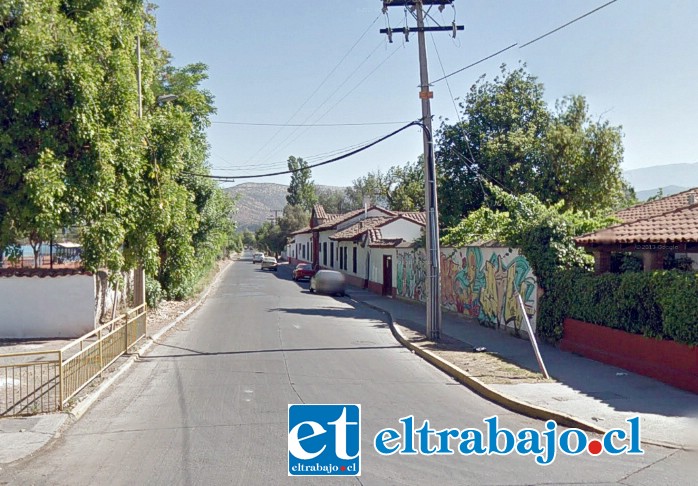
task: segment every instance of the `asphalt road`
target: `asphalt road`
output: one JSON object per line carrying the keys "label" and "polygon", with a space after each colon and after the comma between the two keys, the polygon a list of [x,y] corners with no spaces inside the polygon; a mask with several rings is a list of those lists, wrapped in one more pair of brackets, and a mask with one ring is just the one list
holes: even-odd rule
{"label": "asphalt road", "polygon": [[[202,308],[140,361],[79,421],[36,456],[0,470],[0,484],[100,485],[105,484],[207,485],[350,484],[378,485],[421,484],[626,484],[630,485],[695,484],[696,458],[692,453],[645,446],[645,456],[559,456],[551,466],[538,467],[530,456],[380,456],[372,449],[375,432],[386,427],[399,427],[398,418],[412,413],[420,423],[428,417],[434,427],[483,427],[482,419],[498,413],[504,426],[514,429],[525,427],[544,428],[542,423],[512,413],[482,399],[398,345],[378,313],[353,303],[349,298],[335,298],[307,293],[307,284],[292,283],[287,266],[275,274],[259,271],[259,266],[239,260],[229,270]],[[362,403],[362,474],[360,478],[291,478],[287,476],[287,406],[291,403]]]}

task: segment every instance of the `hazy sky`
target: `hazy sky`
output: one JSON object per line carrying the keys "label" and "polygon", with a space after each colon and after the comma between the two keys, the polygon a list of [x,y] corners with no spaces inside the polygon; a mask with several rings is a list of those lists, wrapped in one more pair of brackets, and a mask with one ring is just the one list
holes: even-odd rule
{"label": "hazy sky", "polygon": [[[406,43],[396,34],[392,45],[377,31],[387,25],[379,0],[232,1],[226,0],[161,0],[157,15],[161,43],[173,54],[176,66],[201,61],[209,65],[210,79],[205,85],[216,96],[217,122],[286,123],[295,114],[290,123],[351,123],[405,121],[420,118],[418,55],[416,37]],[[454,97],[463,96],[480,75],[496,76],[503,61],[513,67],[521,60],[545,84],[548,103],[566,95],[585,94],[593,115],[623,126],[625,151],[624,169],[672,163],[697,162],[698,128],[698,2],[691,0],[621,0],[553,35],[523,49],[518,47],[451,78]],[[445,32],[427,36],[431,80],[444,75],[435,51],[434,41],[447,74],[516,42],[522,44],[606,2],[603,0],[455,0],[455,19],[467,29],[454,40]],[[283,169],[289,154],[317,161],[326,154],[385,135],[401,125],[384,125],[300,128],[228,125],[216,122],[209,132],[214,173],[229,175]],[[422,149],[420,130],[413,128],[358,156],[313,171],[315,181],[320,184],[345,185],[366,172],[416,159]],[[445,82],[435,84],[432,111],[436,118],[457,119]],[[454,10],[448,6],[441,14],[434,8],[431,15],[442,25],[452,23]],[[365,30],[370,29],[320,89],[313,93]],[[403,9],[390,8],[390,25],[395,28],[404,24]],[[289,175],[255,181],[288,183]]]}

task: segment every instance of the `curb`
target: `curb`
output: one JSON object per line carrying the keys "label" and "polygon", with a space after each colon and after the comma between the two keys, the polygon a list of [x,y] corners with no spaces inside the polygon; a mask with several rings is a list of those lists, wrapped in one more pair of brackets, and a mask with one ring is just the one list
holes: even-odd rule
{"label": "curb", "polygon": [[[484,383],[453,364],[441,358],[435,354],[419,347],[410,342],[397,328],[391,313],[375,305],[355,299],[348,293],[352,300],[375,310],[385,315],[392,333],[398,342],[440,370],[444,372],[482,397],[513,412],[532,418],[546,421],[553,420],[558,424],[571,428],[575,428],[602,435],[609,430],[570,415],[530,404],[519,400],[491,388]],[[691,450],[691,448],[677,444],[660,441],[642,439],[643,444],[651,445],[670,449]]]}
{"label": "curb", "polygon": [[75,420],[78,420],[99,398],[112,385],[159,339],[167,332],[189,316],[202,305],[212,290],[218,283],[222,277],[233,264],[236,260],[231,260],[218,274],[201,296],[198,301],[187,310],[152,336],[146,336],[147,342],[142,346],[127,359],[114,374],[99,384],[97,388],[74,406],[67,414]]}

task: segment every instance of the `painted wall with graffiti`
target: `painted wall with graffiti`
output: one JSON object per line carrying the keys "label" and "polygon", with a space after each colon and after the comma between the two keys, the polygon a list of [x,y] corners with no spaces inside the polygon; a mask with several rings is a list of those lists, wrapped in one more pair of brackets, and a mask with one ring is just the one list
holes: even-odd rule
{"label": "painted wall with graffiti", "polygon": [[[448,248],[441,248],[441,265],[442,305],[446,309],[478,319],[483,323],[499,327],[507,327],[518,330],[525,326],[522,310],[517,298],[517,293],[521,295],[526,312],[534,329],[537,304],[537,282],[528,261],[515,250],[501,247],[467,247],[458,249]],[[426,301],[426,256],[423,250],[397,250],[396,288],[398,297],[421,301]]]}

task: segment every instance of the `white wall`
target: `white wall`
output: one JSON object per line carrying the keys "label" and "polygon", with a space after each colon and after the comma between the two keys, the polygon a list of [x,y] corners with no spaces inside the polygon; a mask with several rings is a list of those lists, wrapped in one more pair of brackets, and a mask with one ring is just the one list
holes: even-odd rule
{"label": "white wall", "polygon": [[33,338],[73,338],[78,337],[94,329],[95,315],[95,282],[93,276],[82,275],[58,277],[0,277],[0,338],[14,339]]}
{"label": "white wall", "polygon": [[[337,232],[349,227],[364,219],[365,219],[364,212],[361,213],[337,225],[337,226],[334,232]],[[369,209],[366,214],[366,217],[388,217],[391,215],[379,210],[375,209]]]}
{"label": "white wall", "polygon": [[382,239],[390,239],[401,238],[409,243],[421,237],[421,228],[423,227],[418,224],[408,220],[400,218],[390,223],[380,227]]}
{"label": "white wall", "polygon": [[[295,243],[293,244],[293,248],[295,252],[295,258],[308,262],[312,262],[312,233],[304,233],[302,234],[298,234],[294,236]],[[303,246],[307,247],[306,248],[305,253],[305,258],[303,252]]]}
{"label": "white wall", "polygon": [[369,280],[375,283],[383,285],[383,259],[384,255],[389,255],[393,257],[392,268],[392,283],[394,287],[396,283],[396,250],[393,248],[369,248],[370,254],[370,265]]}

